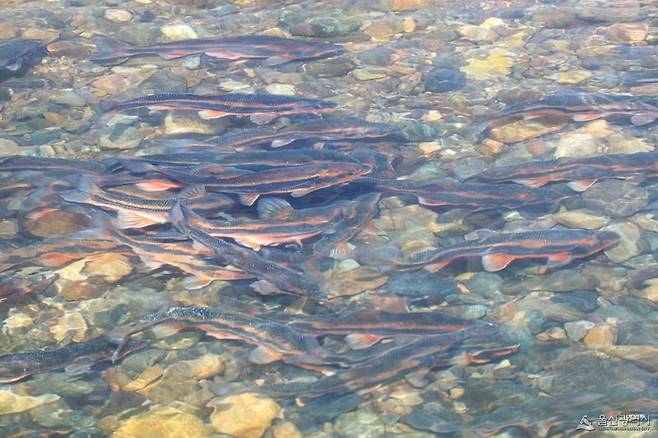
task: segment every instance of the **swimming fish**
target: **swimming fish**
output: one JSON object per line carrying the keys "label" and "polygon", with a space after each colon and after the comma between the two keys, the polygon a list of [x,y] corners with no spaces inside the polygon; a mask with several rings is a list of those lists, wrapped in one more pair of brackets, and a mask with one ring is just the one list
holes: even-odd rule
{"label": "swimming fish", "polygon": [[116,64],[125,62],[128,58],[150,56],[159,56],[165,59],[174,59],[194,55],[203,54],[210,57],[228,61],[234,61],[244,59],[262,59],[266,65],[273,66],[295,61],[318,59],[340,55],[345,51],[341,45],[295,39],[291,39],[265,35],[245,35],[237,36],[183,40],[146,46],[133,47],[125,43],[110,37],[95,37],[93,40],[99,51],[91,56],[91,60],[103,64]]}
{"label": "swimming fish", "polygon": [[[68,344],[52,350],[41,350],[32,352],[7,354],[0,356],[0,383],[9,383],[18,381],[35,374],[64,369],[69,375],[73,375],[88,372],[92,366],[98,363],[110,360],[118,345],[101,336],[84,342]],[[144,348],[144,344],[128,343],[117,356],[117,360],[139,349]]]}
{"label": "swimming fish", "polygon": [[0,81],[13,76],[19,76],[27,72],[30,67],[35,64],[48,54],[43,41],[36,39],[12,39],[0,42]]}
{"label": "swimming fish", "polygon": [[514,233],[502,233],[476,241],[469,241],[449,247],[435,250],[421,252],[414,255],[414,259],[408,266],[422,266],[430,272],[437,272],[456,260],[480,259],[483,267],[486,271],[495,272],[505,269],[509,264],[516,260],[548,260],[540,272],[544,272],[548,269],[568,264],[577,259],[585,258],[604,250],[618,243],[620,238],[616,233],[605,231],[573,230],[543,230]]}
{"label": "swimming fish", "polygon": [[253,94],[235,93],[216,95],[198,95],[187,93],[166,93],[146,96],[119,103],[107,102],[106,109],[117,111],[123,111],[141,108],[148,108],[152,111],[165,110],[173,110],[196,111],[203,120],[216,119],[231,115],[242,116],[249,116],[255,123],[264,124],[279,116],[299,114],[316,114],[333,110],[337,104],[330,102],[316,99],[255,93]]}

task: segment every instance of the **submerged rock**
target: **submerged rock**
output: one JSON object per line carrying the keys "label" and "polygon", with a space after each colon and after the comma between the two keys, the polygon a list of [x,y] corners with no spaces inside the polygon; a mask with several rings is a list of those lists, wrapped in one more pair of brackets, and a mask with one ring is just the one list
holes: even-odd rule
{"label": "submerged rock", "polygon": [[272,399],[259,397],[247,393],[239,395],[227,397],[223,399],[214,399],[207,405],[214,408],[214,412],[211,414],[210,419],[213,427],[217,432],[230,435],[239,438],[260,438],[270,426],[273,420],[280,417],[282,411],[280,406]]}
{"label": "submerged rock", "polygon": [[161,407],[156,407],[143,414],[132,417],[123,422],[117,430],[111,435],[115,438],[156,437],[163,438],[189,438],[206,436],[210,436],[211,432],[201,419],[189,413],[180,410],[173,406],[165,406]]}

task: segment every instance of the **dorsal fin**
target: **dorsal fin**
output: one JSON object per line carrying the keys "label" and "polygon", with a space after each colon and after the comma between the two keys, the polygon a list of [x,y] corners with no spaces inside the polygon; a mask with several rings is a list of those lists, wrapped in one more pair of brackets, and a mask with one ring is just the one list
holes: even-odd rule
{"label": "dorsal fin", "polygon": [[204,185],[192,185],[194,186],[189,186],[184,189],[179,193],[178,198],[181,199],[193,199],[201,197],[206,194],[205,187]]}
{"label": "dorsal fin", "polygon": [[274,197],[260,199],[257,207],[259,218],[264,219],[285,219],[290,217],[294,214],[294,210],[290,203],[283,199]]}

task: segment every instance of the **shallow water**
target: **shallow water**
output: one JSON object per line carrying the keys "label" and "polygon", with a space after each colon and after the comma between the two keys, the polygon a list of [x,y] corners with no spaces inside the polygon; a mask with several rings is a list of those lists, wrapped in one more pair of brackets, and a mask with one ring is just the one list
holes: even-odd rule
{"label": "shallow water", "polygon": [[[658,102],[658,3],[654,1],[532,1],[344,0],[334,2],[242,0],[32,1],[6,0],[0,4],[0,42],[21,39],[41,40],[40,48],[15,58],[20,49],[0,50],[0,132],[0,355],[65,348],[100,337],[115,344],[93,359],[81,354],[38,372],[34,356],[25,366],[28,376],[0,386],[0,436],[237,436],[242,437],[407,436],[569,436],[594,433],[654,436],[658,427],[658,283],[655,150]],[[381,191],[381,199],[349,223],[345,207],[329,219],[327,227],[254,253],[277,267],[247,271],[252,278],[188,286],[219,266],[239,264],[225,247],[214,256],[169,216],[170,203],[161,222],[145,228],[167,240],[149,252],[116,240],[116,204],[80,200],[85,179],[106,188],[124,177],[132,184],[154,179],[177,184],[164,193],[140,191],[128,183],[123,194],[164,198],[200,181],[207,193],[181,202],[220,224],[223,212],[238,221],[256,221],[260,204],[240,205],[237,191],[210,180],[233,171],[249,176],[269,168],[286,169],[282,182],[265,181],[266,197],[286,198],[296,210],[316,207],[325,212]],[[238,324],[239,340],[222,330],[143,330],[115,363],[110,360],[119,332],[145,316],[175,306],[209,307],[290,325],[310,315],[328,318],[354,311],[423,312],[452,318],[446,337],[449,347],[425,353],[413,343],[429,335],[417,328],[361,351],[348,347],[355,339],[323,329],[314,334],[326,355],[319,367],[335,379],[301,367],[289,351],[266,364],[261,353],[272,325]],[[155,56],[135,57],[113,65],[92,62],[99,36],[110,36],[134,47],[190,39],[256,34],[344,46],[342,55],[280,62],[282,57],[228,61],[208,51],[171,59]],[[205,167],[207,158],[179,168],[137,168],[138,161],[116,161],[150,154],[173,153],[167,160],[181,160],[203,140],[216,135],[246,132],[262,124],[269,137],[296,126],[342,126],[339,135],[365,122],[383,124],[391,135],[335,141],[325,138],[261,143],[238,150],[230,144],[210,149],[251,163]],[[325,111],[274,111],[276,118],[227,116],[210,120],[182,106],[121,111],[118,102],[166,92],[198,94],[263,93],[317,99],[336,104]],[[309,149],[336,152],[362,173],[339,180],[312,176],[293,189],[274,189],[300,175],[291,164]],[[527,174],[495,180],[484,169],[558,158],[576,169],[559,177]],[[269,384],[320,382],[318,393],[268,393]],[[436,273],[424,268],[437,249],[461,247]],[[14,155],[45,158],[39,165],[12,169],[1,158]],[[316,242],[341,235],[348,240],[330,255]],[[497,257],[486,257],[497,238],[512,244]],[[614,232],[619,242],[590,244],[591,235],[607,236]],[[85,160],[93,164],[54,166],[54,158]],[[580,232],[560,243],[553,231],[567,229]],[[12,376],[5,356],[0,357],[0,379]],[[329,300],[298,297],[317,287]],[[264,165],[286,149],[300,155]],[[175,261],[172,254],[185,250],[192,267]],[[300,218],[277,210],[272,222]],[[121,231],[131,238],[145,237],[134,229]],[[453,325],[470,326],[462,339]],[[528,232],[528,240],[502,233]],[[508,348],[499,358],[485,352]],[[481,248],[465,258],[465,246]],[[252,240],[227,240],[254,247]],[[541,192],[527,186],[546,182]],[[609,157],[594,165],[591,157]]]}

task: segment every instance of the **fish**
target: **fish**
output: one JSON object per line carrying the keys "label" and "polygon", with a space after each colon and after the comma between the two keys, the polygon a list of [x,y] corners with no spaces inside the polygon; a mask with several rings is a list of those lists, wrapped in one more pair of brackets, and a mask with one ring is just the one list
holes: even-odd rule
{"label": "fish", "polygon": [[187,289],[193,290],[202,288],[214,281],[229,281],[251,279],[255,277],[231,266],[219,266],[211,261],[204,259],[201,255],[212,256],[211,249],[204,253],[198,248],[194,248],[190,240],[171,240],[171,236],[158,234],[154,235],[145,234],[139,235],[130,235],[115,228],[113,219],[103,214],[95,214],[92,220],[92,226],[85,233],[94,236],[98,239],[113,241],[131,248],[135,253],[149,269],[158,269],[164,266],[172,266],[189,275],[182,280],[183,286]]}
{"label": "fish", "polygon": [[166,93],[146,96],[119,103],[107,102],[105,108],[114,111],[124,111],[142,108],[148,108],[152,111],[165,110],[173,110],[196,111],[201,118],[205,120],[216,119],[231,115],[242,116],[249,116],[255,123],[264,124],[279,116],[299,114],[317,114],[332,110],[336,107],[336,103],[315,99],[257,93],[252,94],[238,93],[233,93],[217,95],[198,95],[187,93]]}
{"label": "fish", "polygon": [[205,188],[199,185],[188,187],[174,197],[149,199],[142,197],[132,196],[101,189],[91,178],[81,175],[77,189],[59,193],[60,197],[68,202],[81,203],[116,211],[118,219],[117,226],[122,229],[129,228],[141,228],[156,224],[162,224],[168,222],[171,208],[178,202],[201,197],[205,195]]}
{"label": "fish", "polygon": [[490,167],[481,173],[472,177],[472,180],[492,182],[513,182],[532,187],[541,187],[554,182],[569,181],[568,185],[572,190],[580,192],[585,191],[596,182],[603,179],[631,179],[640,180],[658,177],[658,152],[639,152],[628,154],[613,154],[574,159],[540,160],[514,164]]}
{"label": "fish", "polygon": [[18,179],[14,177],[8,177],[0,180],[0,198],[4,198],[8,196],[13,194],[17,191],[33,191],[36,187],[31,183],[22,179]]}
{"label": "fish", "polygon": [[420,205],[433,206],[445,206],[468,207],[482,209],[517,209],[528,206],[545,205],[557,206],[567,196],[547,189],[542,189],[519,186],[502,186],[493,184],[470,182],[459,182],[449,179],[415,182],[396,179],[372,178],[366,178],[359,180],[372,184],[379,190],[394,194],[404,194],[416,196]]}
{"label": "fish", "polygon": [[345,336],[345,340],[352,349],[364,349],[370,347],[383,339],[402,336],[424,336],[441,333],[468,329],[473,326],[473,322],[434,312],[411,312],[403,313],[378,310],[364,310],[327,315],[276,315],[272,317],[277,320],[286,321],[288,325],[298,332],[318,336]]}
{"label": "fish", "polygon": [[106,166],[101,163],[90,161],[77,160],[53,158],[46,158],[23,156],[7,156],[5,157],[0,157],[0,171],[9,171],[13,172],[27,170],[50,171],[59,171],[75,173],[75,174],[82,173],[92,175],[101,175],[107,171]]}
{"label": "fish", "polygon": [[251,286],[260,293],[284,293],[320,301],[326,297],[317,284],[309,280],[301,273],[268,260],[255,251],[213,236],[189,226],[183,210],[177,207],[174,211],[173,223],[181,233],[187,236],[195,242],[197,248],[202,249],[209,248],[213,250],[218,258],[222,259],[225,263],[252,274],[260,279]]}
{"label": "fish", "polygon": [[[241,219],[221,222],[208,220],[196,214],[192,210],[178,204],[178,208],[185,209],[184,215],[189,226],[202,231],[214,237],[222,237],[229,238],[242,245],[257,251],[263,246],[278,245],[293,243],[302,248],[302,241],[333,230],[333,223],[342,213],[342,209],[334,207],[294,210],[288,202],[279,198],[264,198],[259,201],[258,208],[260,219],[256,220]],[[171,212],[179,217],[183,217],[183,212]]]}
{"label": "fish", "polygon": [[177,306],[161,311],[148,314],[136,321],[117,328],[105,335],[113,342],[121,345],[117,352],[121,351],[124,343],[132,336],[147,329],[151,329],[161,335],[172,334],[178,331],[188,329],[200,330],[212,337],[224,340],[239,340],[257,348],[249,353],[249,359],[252,363],[265,364],[280,361],[297,365],[307,365],[311,367],[323,364],[322,358],[327,354],[314,337],[299,333],[289,326],[266,318],[232,312],[219,311],[208,307],[190,306]]}
{"label": "fish", "polygon": [[[93,365],[110,360],[118,345],[101,336],[84,342],[67,344],[58,348],[50,350],[40,350],[31,352],[7,354],[0,356],[0,383],[13,383],[24,379],[32,375],[64,369],[69,376],[89,372]],[[144,344],[136,343],[126,343],[116,359],[118,360],[144,347]]]}
{"label": "fish", "polygon": [[12,300],[16,298],[31,294],[39,294],[46,290],[58,277],[55,275],[42,275],[38,274],[28,275],[24,275],[14,274],[16,275],[7,276],[3,275],[0,279],[0,304],[8,300]]}
{"label": "fish", "polygon": [[174,59],[194,55],[204,55],[221,60],[234,61],[245,59],[252,59],[263,60],[265,65],[274,66],[294,61],[301,61],[326,58],[341,55],[345,49],[340,45],[320,42],[286,38],[264,35],[245,35],[237,36],[183,40],[152,45],[134,47],[111,37],[97,37],[93,39],[99,51],[93,54],[90,59],[95,62],[106,65],[119,64],[131,58],[150,56],[158,56],[165,59]]}
{"label": "fish", "polygon": [[[515,353],[519,350],[519,345],[512,345],[483,349],[475,345],[463,345],[469,330],[426,336],[391,348],[344,371],[339,371],[335,375],[321,378],[310,383],[297,383],[265,384],[254,388],[240,389],[240,392],[253,392],[279,398],[295,398],[302,404],[319,397],[330,395],[335,397],[353,393],[363,396],[382,386],[412,375],[423,374],[433,369],[444,369],[454,365],[483,364]],[[210,383],[209,388],[219,394],[225,393],[227,389]]]}
{"label": "fish", "polygon": [[379,210],[378,205],[381,198],[381,193],[377,192],[373,192],[359,196],[352,201],[342,203],[343,208],[342,215],[333,228],[333,233],[323,236],[313,244],[313,253],[317,255],[328,256],[336,258],[344,258],[353,254],[355,247],[347,243],[362,231],[365,226],[378,214]]}
{"label": "fish", "polygon": [[430,272],[437,272],[457,260],[480,259],[484,269],[489,272],[496,272],[507,268],[509,264],[517,260],[547,260],[546,264],[538,271],[542,273],[550,269],[568,264],[577,259],[586,258],[613,246],[619,242],[620,236],[613,232],[606,231],[568,230],[553,229],[549,230],[509,233],[501,233],[476,241],[469,241],[450,247],[416,253],[412,257],[413,261],[408,266],[422,266]]}
{"label": "fish", "polygon": [[268,127],[258,127],[224,134],[209,138],[202,144],[192,144],[192,150],[197,150],[215,147],[243,150],[257,147],[278,148],[300,144],[314,146],[319,145],[381,140],[389,138],[394,139],[400,136],[400,129],[394,126],[380,123],[369,123],[357,118],[347,117],[338,119],[318,120],[289,125],[279,129]]}
{"label": "fish", "polygon": [[43,41],[36,39],[11,39],[0,42],[0,81],[13,76],[20,76],[26,73],[29,68],[39,62],[47,53],[46,46]]}
{"label": "fish", "polygon": [[233,172],[201,175],[180,170],[166,169],[160,170],[167,176],[186,184],[202,185],[210,190],[238,195],[241,203],[246,206],[251,206],[258,200],[261,195],[271,194],[289,194],[294,197],[301,197],[313,192],[326,188],[345,185],[366,175],[372,171],[372,166],[367,164],[344,162],[316,162],[290,167],[277,167],[256,171],[241,170],[237,172]]}

